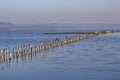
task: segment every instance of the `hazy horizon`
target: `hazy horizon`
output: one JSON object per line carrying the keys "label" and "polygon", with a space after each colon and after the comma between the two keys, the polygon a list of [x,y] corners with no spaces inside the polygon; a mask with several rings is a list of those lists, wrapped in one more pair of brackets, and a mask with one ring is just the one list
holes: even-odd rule
{"label": "hazy horizon", "polygon": [[21,31],[32,31],[47,32],[54,32],[52,31],[57,32],[62,32],[60,31],[64,32],[68,31],[66,32],[74,32],[75,31],[76,32],[90,30],[96,30],[94,31],[99,30],[120,30],[120,24],[29,24],[27,25],[18,25],[4,26],[0,26],[0,33],[1,31],[4,32],[9,32],[10,31],[11,32],[18,31],[16,32]]}

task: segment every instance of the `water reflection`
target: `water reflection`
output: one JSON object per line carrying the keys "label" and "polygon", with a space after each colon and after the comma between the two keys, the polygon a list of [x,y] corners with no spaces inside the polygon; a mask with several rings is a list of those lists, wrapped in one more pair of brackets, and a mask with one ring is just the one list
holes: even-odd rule
{"label": "water reflection", "polygon": [[30,62],[34,60],[36,60],[36,59],[38,55],[39,54],[44,53],[44,54],[51,50],[54,51],[54,48],[61,47],[63,47],[65,45],[76,42],[82,40],[97,36],[103,35],[105,34],[109,34],[107,33],[103,31],[104,32],[99,32],[91,33],[83,35],[71,37],[68,38],[68,37],[64,39],[60,39],[56,38],[55,40],[49,41],[42,43],[38,44],[34,43],[34,45],[29,44],[21,46],[19,46],[11,48],[6,48],[2,50],[0,50],[0,63],[2,67],[3,70],[6,66],[8,68],[12,67],[12,64],[13,60],[16,60],[17,65],[18,64],[22,61],[22,63],[26,63],[27,61]]}
{"label": "water reflection", "polygon": [[[49,52],[54,53],[55,49],[55,48],[51,48],[49,49],[43,50],[36,52],[32,52],[28,54],[20,55],[18,55],[14,53],[11,54],[13,54],[11,59],[9,56],[9,55],[0,56],[0,64],[3,71],[5,68],[11,68],[13,63],[19,64],[22,63],[29,63],[37,59],[37,58],[41,58],[41,60],[43,56],[49,53]],[[56,49],[57,51],[57,48],[61,48],[60,47],[56,47]],[[55,55],[50,54],[53,56]],[[62,45],[62,47],[63,47],[63,46]],[[20,52],[20,54],[21,54],[21,53]]]}

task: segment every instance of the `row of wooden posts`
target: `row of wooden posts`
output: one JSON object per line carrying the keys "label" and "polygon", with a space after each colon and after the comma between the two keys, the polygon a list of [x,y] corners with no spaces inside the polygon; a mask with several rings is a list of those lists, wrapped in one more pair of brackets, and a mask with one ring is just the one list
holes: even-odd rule
{"label": "row of wooden posts", "polygon": [[1,49],[0,52],[0,65],[3,61],[4,60],[9,61],[13,59],[13,58],[17,58],[21,56],[24,56],[28,54],[41,53],[39,52],[43,51],[53,48],[60,46],[61,46],[72,43],[78,41],[89,38],[102,35],[112,33],[111,31],[104,31],[100,32],[96,32],[89,34],[88,34],[77,36],[72,37],[63,39],[57,39],[57,38],[54,40],[38,44],[37,46],[37,44],[31,45],[31,44],[15,47],[17,48],[9,48]]}

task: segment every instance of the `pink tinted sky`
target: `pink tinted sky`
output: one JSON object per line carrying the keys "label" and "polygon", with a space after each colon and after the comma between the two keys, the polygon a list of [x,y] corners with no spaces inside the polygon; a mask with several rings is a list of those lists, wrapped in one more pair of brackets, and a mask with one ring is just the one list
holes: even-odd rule
{"label": "pink tinted sky", "polygon": [[0,0],[0,21],[9,22],[11,22],[17,24],[27,24],[44,23],[120,23],[120,0]]}

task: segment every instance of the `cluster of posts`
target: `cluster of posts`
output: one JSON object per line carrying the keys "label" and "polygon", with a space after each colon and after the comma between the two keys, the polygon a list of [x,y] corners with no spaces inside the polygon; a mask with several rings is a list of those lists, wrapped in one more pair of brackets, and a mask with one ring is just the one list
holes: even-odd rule
{"label": "cluster of posts", "polygon": [[31,45],[31,44],[20,46],[13,48],[9,48],[1,49],[0,52],[0,63],[2,66],[3,69],[4,67],[4,63],[5,63],[9,62],[11,64],[10,62],[12,62],[12,59],[18,59],[21,55],[22,57],[30,54],[32,54],[39,53],[43,51],[50,50],[48,49],[59,47],[57,46],[62,46],[75,42],[85,39],[93,37],[102,35],[112,33],[111,31],[104,31],[100,32],[96,32],[89,34],[91,33],[82,35],[79,36],[76,36],[64,39],[60,39],[56,38],[55,40],[50,41],[38,44],[37,46],[37,44]]}

